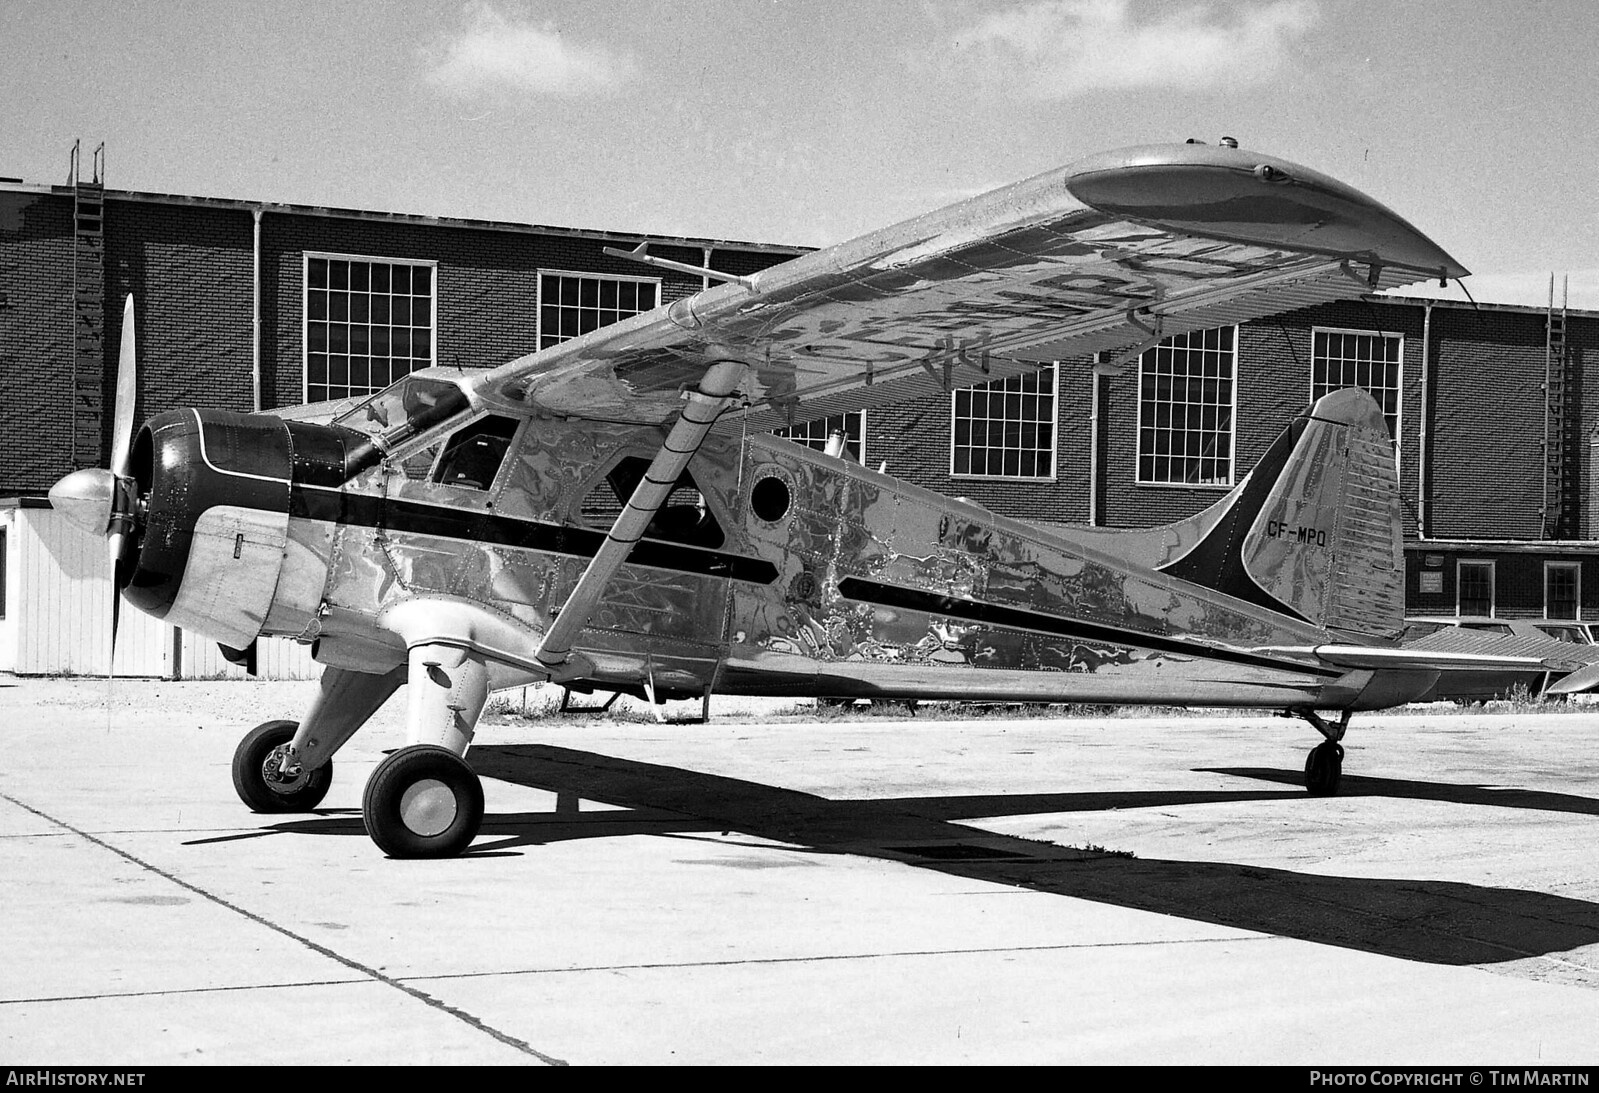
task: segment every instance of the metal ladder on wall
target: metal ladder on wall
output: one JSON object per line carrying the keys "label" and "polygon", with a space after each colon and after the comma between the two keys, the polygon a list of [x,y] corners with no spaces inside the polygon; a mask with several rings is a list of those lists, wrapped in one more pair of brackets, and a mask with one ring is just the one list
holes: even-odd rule
{"label": "metal ladder on wall", "polygon": [[1559,310],[1554,307],[1554,279],[1551,273],[1546,323],[1546,343],[1543,534],[1544,539],[1573,539],[1579,537],[1580,502],[1579,473],[1581,463],[1578,391],[1573,390],[1575,380],[1566,335],[1568,294],[1564,292]]}
{"label": "metal ladder on wall", "polygon": [[74,197],[73,220],[74,246],[73,283],[74,353],[72,415],[72,464],[75,469],[104,466],[106,360],[105,351],[105,309],[106,291],[104,221],[104,186],[105,142],[94,149],[90,181],[80,178],[80,142],[75,141],[71,152],[69,181]]}

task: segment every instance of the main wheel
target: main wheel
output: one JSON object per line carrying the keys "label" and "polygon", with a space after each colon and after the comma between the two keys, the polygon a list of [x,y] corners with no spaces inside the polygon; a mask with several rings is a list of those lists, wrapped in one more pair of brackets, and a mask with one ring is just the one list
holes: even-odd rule
{"label": "main wheel", "polygon": [[466,849],[478,832],[484,812],[484,799],[480,780],[464,760],[442,746],[418,745],[403,748],[386,757],[372,773],[363,795],[363,818],[368,835],[388,856],[396,858],[433,858],[454,856]]}
{"label": "main wheel", "polygon": [[1340,743],[1327,741],[1310,751],[1305,765],[1305,782],[1308,792],[1315,796],[1331,796],[1336,794],[1341,780],[1341,767],[1344,751]]}
{"label": "main wheel", "polygon": [[298,722],[279,720],[264,723],[249,732],[238,745],[232,761],[232,778],[238,796],[253,811],[267,813],[308,811],[315,808],[325,796],[331,783],[332,765],[331,759],[315,770],[306,771],[296,763],[284,771],[282,761],[283,753],[297,731]]}

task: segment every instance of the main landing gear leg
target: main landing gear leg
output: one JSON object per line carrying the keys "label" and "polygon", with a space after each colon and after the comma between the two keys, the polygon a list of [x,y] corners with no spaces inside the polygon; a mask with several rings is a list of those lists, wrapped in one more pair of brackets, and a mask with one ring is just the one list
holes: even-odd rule
{"label": "main landing gear leg", "polygon": [[328,667],[321,677],[319,693],[302,721],[274,720],[255,727],[240,743],[233,758],[232,773],[235,788],[242,801],[254,811],[265,813],[309,811],[322,801],[331,783],[333,754],[376,712],[404,681],[403,668],[382,676]]}
{"label": "main landing gear leg", "polygon": [[485,808],[481,782],[463,758],[488,695],[488,669],[482,657],[463,647],[429,643],[410,649],[408,667],[408,744],[386,757],[369,778],[363,798],[363,817],[368,834],[387,855],[397,858],[453,857],[466,849],[478,832]]}
{"label": "main landing gear leg", "polygon": [[1305,782],[1307,790],[1311,796],[1336,796],[1341,779],[1341,769],[1344,752],[1341,742],[1350,721],[1351,711],[1344,710],[1336,724],[1328,721],[1309,708],[1296,708],[1290,712],[1306,720],[1325,737],[1324,742],[1311,750],[1307,758],[1305,769]]}

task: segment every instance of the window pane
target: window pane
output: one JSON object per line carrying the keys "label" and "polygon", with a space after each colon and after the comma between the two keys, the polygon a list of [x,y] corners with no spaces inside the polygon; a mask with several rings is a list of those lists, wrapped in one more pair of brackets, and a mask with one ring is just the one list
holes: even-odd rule
{"label": "window pane", "polygon": [[1491,615],[1493,611],[1493,567],[1491,563],[1478,563],[1460,562],[1458,570],[1458,587],[1457,610],[1460,615]]}
{"label": "window pane", "polygon": [[653,306],[654,284],[627,279],[568,274],[543,274],[540,285],[540,348],[547,347],[632,316]]}
{"label": "window pane", "polygon": [[1176,335],[1143,354],[1140,365],[1139,440],[1138,481],[1148,483],[1177,483],[1195,485],[1230,485],[1232,481],[1231,452],[1231,412],[1234,366],[1232,327]]}
{"label": "window pane", "polygon": [[1317,331],[1313,339],[1313,348],[1311,396],[1314,401],[1333,391],[1349,387],[1358,387],[1371,393],[1382,409],[1391,437],[1397,447],[1399,430],[1401,338],[1396,335]]}
{"label": "window pane", "polygon": [[[369,259],[308,258],[306,299],[307,391],[314,384],[329,397],[370,394],[388,385],[393,378],[430,363],[434,338],[431,266]],[[390,354],[404,359],[397,364],[389,361]]]}
{"label": "window pane", "polygon": [[1545,616],[1552,618],[1579,618],[1579,565],[1571,563],[1550,563],[1545,565]]}
{"label": "window pane", "polygon": [[1053,365],[1037,370],[953,393],[951,401],[951,469],[956,475],[988,475],[1015,478],[1051,478],[1054,468],[1053,425],[1055,418],[1055,382]]}
{"label": "window pane", "polygon": [[865,411],[855,411],[847,414],[833,415],[774,430],[774,435],[786,437],[817,451],[824,451],[835,433],[843,433],[845,440],[845,457],[857,463],[864,463],[865,455],[862,445],[865,432]]}

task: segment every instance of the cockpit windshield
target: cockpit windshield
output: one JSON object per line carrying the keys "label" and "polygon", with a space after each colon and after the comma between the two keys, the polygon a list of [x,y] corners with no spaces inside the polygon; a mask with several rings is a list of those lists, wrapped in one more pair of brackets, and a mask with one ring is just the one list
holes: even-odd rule
{"label": "cockpit windshield", "polygon": [[383,438],[380,442],[386,449],[426,431],[469,408],[468,398],[458,385],[449,381],[420,375],[410,375],[403,378],[335,419],[334,424]]}

